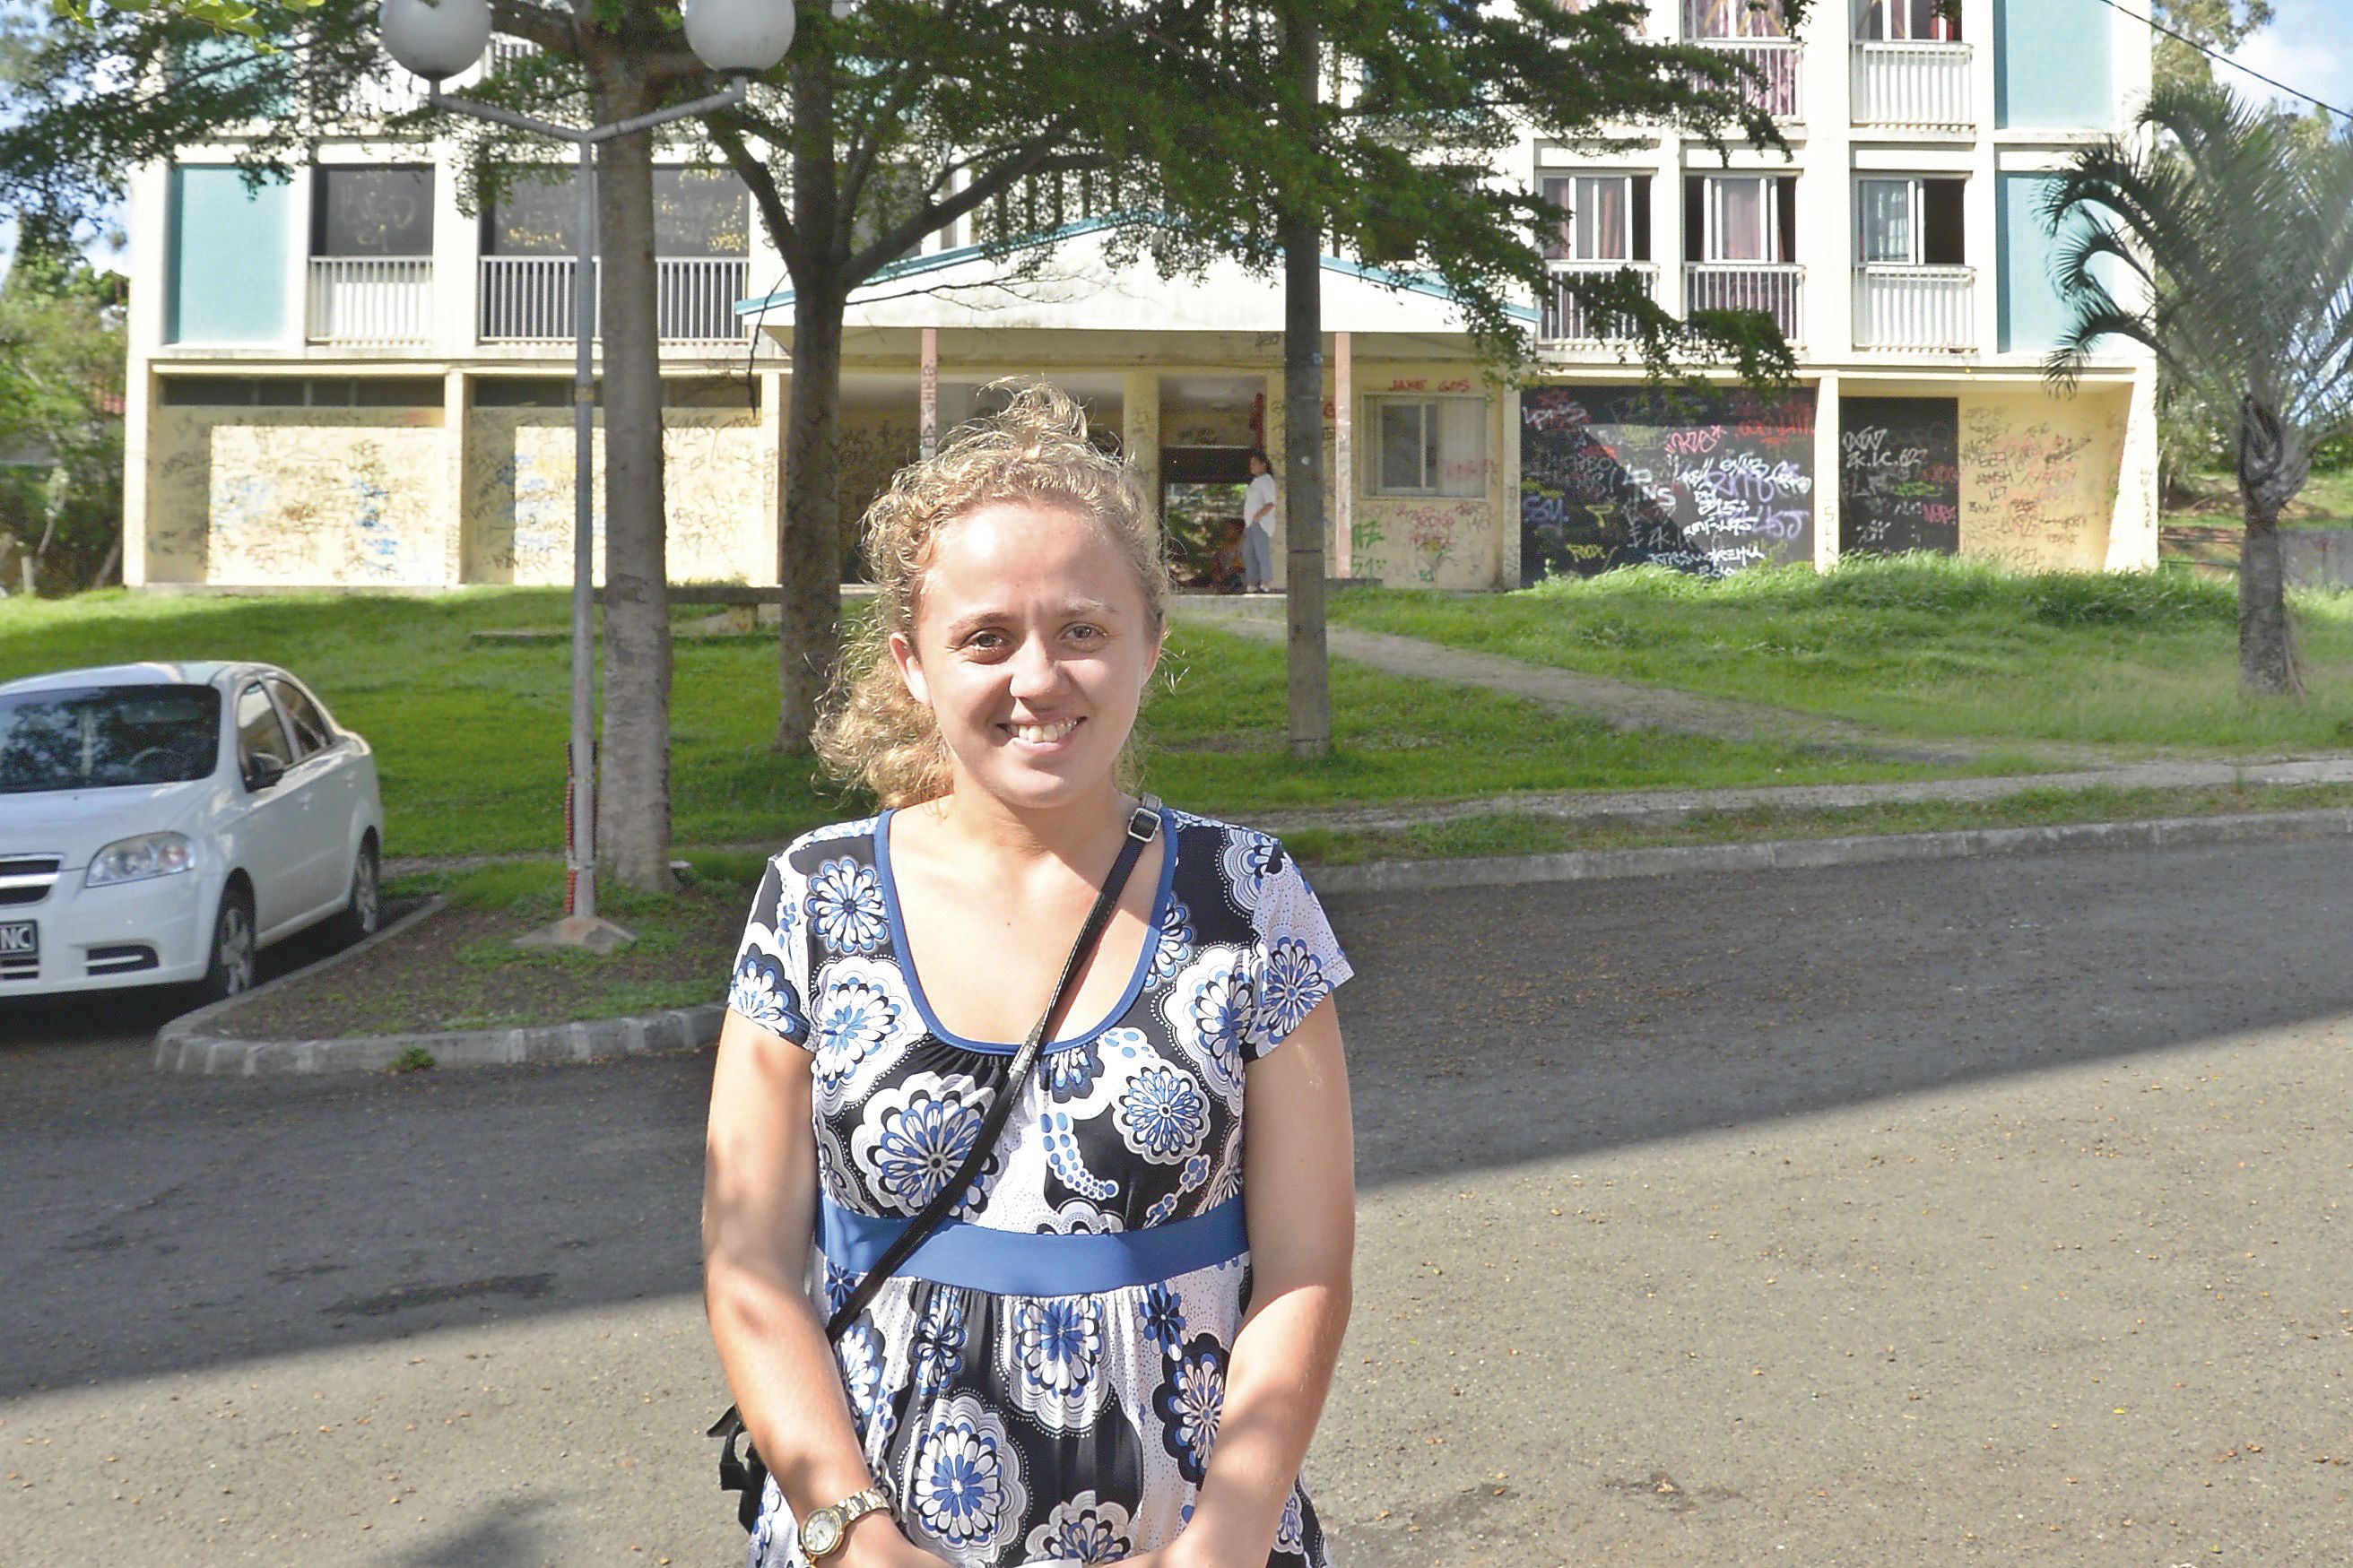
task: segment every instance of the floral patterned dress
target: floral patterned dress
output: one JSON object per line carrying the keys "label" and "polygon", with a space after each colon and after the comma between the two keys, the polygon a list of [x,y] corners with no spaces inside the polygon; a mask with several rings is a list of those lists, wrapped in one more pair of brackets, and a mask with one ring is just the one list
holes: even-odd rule
{"label": "floral patterned dress", "polygon": [[[1164,809],[1165,852],[1147,941],[1123,996],[1105,1019],[1049,1044],[968,1197],[837,1342],[837,1359],[867,1458],[911,1539],[961,1568],[1109,1563],[1168,1543],[1187,1520],[1217,1435],[1228,1363],[1250,1280],[1240,1203],[1247,1065],[1278,1046],[1351,970],[1313,892],[1277,840],[1250,829]],[[936,1019],[910,960],[888,853],[888,814],[810,833],[772,859],[752,910],[730,989],[731,1009],[811,1051],[821,1204],[813,1278],[829,1310],[962,1162],[1017,1046],[954,1036]],[[1294,1483],[1270,1568],[1330,1568],[1314,1510]],[[771,1480],[749,1551],[750,1568],[804,1568],[789,1510]]]}

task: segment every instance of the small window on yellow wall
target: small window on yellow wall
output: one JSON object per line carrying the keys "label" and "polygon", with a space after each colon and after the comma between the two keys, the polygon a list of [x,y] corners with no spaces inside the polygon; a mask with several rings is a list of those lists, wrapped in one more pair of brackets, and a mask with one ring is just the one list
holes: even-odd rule
{"label": "small window on yellow wall", "polygon": [[1378,397],[1366,400],[1371,438],[1367,450],[1366,490],[1372,495],[1476,497],[1486,494],[1489,466],[1487,399],[1476,395],[1431,398]]}

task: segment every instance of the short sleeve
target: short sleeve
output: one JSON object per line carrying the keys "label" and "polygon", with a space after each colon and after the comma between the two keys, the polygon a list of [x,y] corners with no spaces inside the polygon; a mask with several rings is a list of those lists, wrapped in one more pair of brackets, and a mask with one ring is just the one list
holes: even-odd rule
{"label": "short sleeve", "polygon": [[786,856],[780,855],[769,861],[750,910],[731,979],[726,1006],[756,1025],[797,1045],[806,1045],[810,1032],[804,996],[807,947],[800,898],[804,879],[791,871]]}
{"label": "short sleeve", "polygon": [[1294,859],[1277,847],[1258,889],[1251,918],[1256,938],[1250,953],[1254,974],[1252,1013],[1242,1041],[1246,1059],[1255,1061],[1283,1042],[1322,1001],[1354,973],[1323,909]]}

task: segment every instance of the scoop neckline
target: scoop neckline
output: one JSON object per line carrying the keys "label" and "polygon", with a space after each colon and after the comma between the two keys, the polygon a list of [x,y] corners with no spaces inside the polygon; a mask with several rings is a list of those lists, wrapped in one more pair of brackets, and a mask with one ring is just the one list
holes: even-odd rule
{"label": "scoop neckline", "polygon": [[[983,1041],[947,1030],[934,1011],[915,965],[903,921],[891,855],[889,827],[897,808],[886,808],[878,815],[872,833],[874,863],[881,884],[894,959],[927,1033],[949,1045],[988,1055],[1011,1056],[1020,1048],[1020,1042]],[[1175,826],[1166,806],[1156,809],[1165,848],[1156,890],[1147,921],[1147,931],[1125,988],[1107,1015],[1091,1027],[1048,1043],[1042,1049],[1049,1054],[1074,1048],[1094,1041],[1124,1017],[1139,996],[1152,971],[1173,888],[1176,854]]]}

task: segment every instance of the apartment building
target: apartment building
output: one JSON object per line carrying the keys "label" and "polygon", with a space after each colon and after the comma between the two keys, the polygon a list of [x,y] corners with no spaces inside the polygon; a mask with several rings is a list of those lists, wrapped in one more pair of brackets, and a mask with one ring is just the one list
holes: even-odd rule
{"label": "apartment building", "polygon": [[[1329,553],[1335,574],[1400,584],[1485,589],[1650,560],[1702,573],[1909,547],[2087,570],[2151,565],[2156,555],[2154,366],[2120,345],[2064,396],[2045,386],[2041,366],[2063,323],[2042,200],[2075,147],[2126,125],[2149,84],[2149,32],[2099,0],[1964,0],[1956,21],[1929,0],[1831,0],[1793,37],[1746,0],[1651,0],[1650,27],[1752,60],[1789,151],[1715,150],[1642,125],[1588,146],[1524,141],[1495,174],[1544,187],[1571,214],[1551,247],[1556,274],[1630,268],[1666,307],[1765,310],[1798,350],[1799,376],[1781,397],[1662,398],[1649,392],[1613,330],[1561,293],[1525,303],[1539,357],[1510,371],[1481,363],[1445,297],[1418,279],[1351,258],[1324,258]],[[322,145],[301,179],[248,189],[224,146],[190,148],[135,181],[126,578],[134,583],[418,586],[567,580],[571,522],[569,187],[525,181],[466,217],[449,150],[353,140]],[[1084,190],[1055,188],[976,220],[1042,238],[1012,258],[985,255],[968,221],[852,299],[844,355],[845,502],[855,508],[1006,375],[1046,374],[1084,401],[1189,532],[1226,510],[1250,447],[1283,447],[1280,285],[1228,266],[1174,282],[1120,260]],[[671,569],[678,580],[774,581],[790,302],[740,187],[708,169],[665,167],[659,197]]]}

